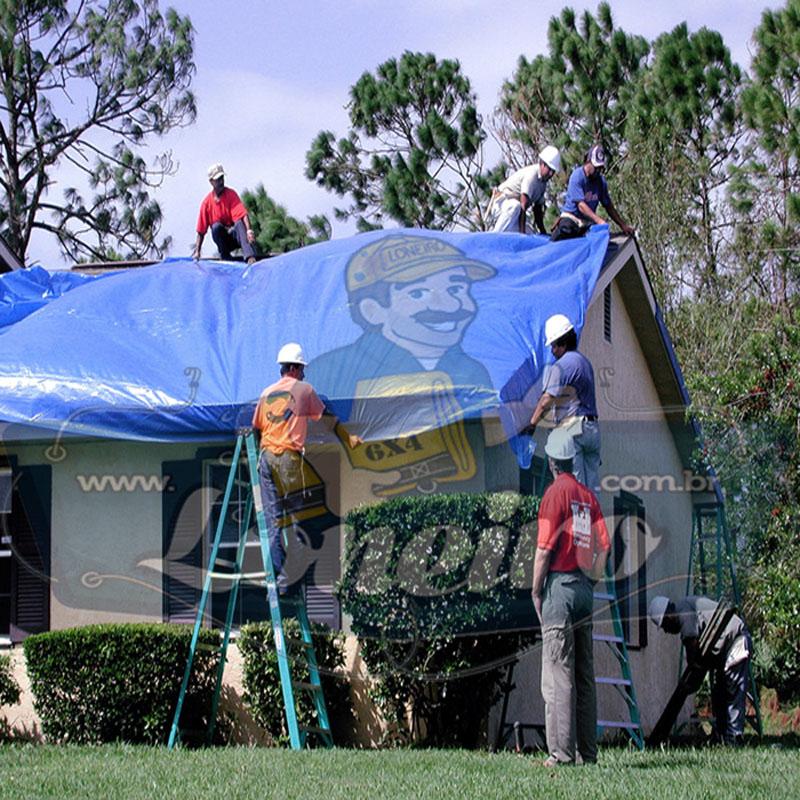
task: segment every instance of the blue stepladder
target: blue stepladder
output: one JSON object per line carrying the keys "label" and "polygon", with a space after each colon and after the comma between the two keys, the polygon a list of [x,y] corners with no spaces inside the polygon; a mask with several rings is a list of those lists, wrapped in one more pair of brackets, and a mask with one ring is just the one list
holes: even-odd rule
{"label": "blue stepladder", "polygon": [[[269,528],[262,502],[258,474],[258,456],[254,433],[247,432],[238,434],[193,630],[188,656],[168,741],[168,748],[173,749],[181,740],[180,721],[196,651],[206,646],[198,643],[213,580],[227,580],[231,583],[208,728],[206,732],[206,744],[212,743],[222,686],[222,679],[241,580],[263,580],[266,589],[281,684],[287,732],[292,750],[300,750],[314,742],[324,747],[334,747],[303,591],[284,596],[279,591],[269,546]],[[239,540],[232,571],[218,571],[219,566],[231,567],[231,562],[219,558],[224,525],[233,490],[236,485],[246,492],[245,509],[239,522]],[[242,572],[245,550],[253,510],[264,572],[246,573]],[[297,692],[308,692],[312,698],[316,725],[299,723],[296,702]],[[293,616],[297,621],[300,637],[287,636],[285,621]],[[239,477],[242,457],[247,478],[244,482]],[[301,675],[308,680],[297,679]]]}

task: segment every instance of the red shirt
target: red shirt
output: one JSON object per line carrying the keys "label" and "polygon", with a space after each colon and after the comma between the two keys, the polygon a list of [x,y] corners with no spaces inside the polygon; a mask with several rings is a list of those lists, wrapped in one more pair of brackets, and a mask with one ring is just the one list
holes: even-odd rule
{"label": "red shirt", "polygon": [[204,198],[201,204],[197,225],[197,232],[204,235],[213,223],[219,222],[229,227],[233,225],[245,216],[247,212],[237,193],[226,186],[218,198],[213,190]]}
{"label": "red shirt", "polygon": [[261,447],[279,455],[288,450],[302,451],[307,434],[308,418],[319,420],[324,412],[324,405],[312,386],[287,375],[263,391],[256,408],[253,419],[252,427],[261,431]]}
{"label": "red shirt", "polygon": [[569,572],[580,569],[587,573],[591,572],[596,552],[610,550],[608,533],[599,503],[593,492],[581,484],[570,473],[560,473],[544,494],[539,509],[537,547],[552,552],[549,570],[553,572]]}

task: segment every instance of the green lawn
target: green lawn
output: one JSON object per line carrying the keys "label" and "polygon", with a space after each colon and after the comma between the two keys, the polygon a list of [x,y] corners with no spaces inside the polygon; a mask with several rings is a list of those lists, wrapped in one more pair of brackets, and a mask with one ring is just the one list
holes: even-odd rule
{"label": "green lawn", "polygon": [[213,749],[189,751],[127,746],[67,747],[17,745],[0,747],[0,798],[100,798],[108,800],[119,798],[213,800],[269,798],[307,798],[359,800],[363,798],[431,798],[436,800],[486,798],[589,800],[619,798],[649,800],[657,798],[747,798],[800,798],[800,751],[791,747],[765,746],[735,750],[705,749],[639,753],[603,748],[598,766],[547,770],[539,766],[541,757],[476,752],[419,750],[373,751],[339,750],[295,753],[279,749]]}

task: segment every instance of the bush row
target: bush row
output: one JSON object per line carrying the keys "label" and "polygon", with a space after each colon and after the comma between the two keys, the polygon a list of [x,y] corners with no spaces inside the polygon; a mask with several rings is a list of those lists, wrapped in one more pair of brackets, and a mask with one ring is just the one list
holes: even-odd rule
{"label": "bush row", "polygon": [[[187,626],[152,624],[106,624],[42,633],[27,638],[23,645],[37,713],[41,718],[43,734],[52,742],[97,743],[120,741],[155,744],[165,742],[169,732],[188,655],[192,629]],[[209,649],[198,649],[181,720],[181,729],[206,732],[218,658],[219,632],[202,630],[199,641]]]}

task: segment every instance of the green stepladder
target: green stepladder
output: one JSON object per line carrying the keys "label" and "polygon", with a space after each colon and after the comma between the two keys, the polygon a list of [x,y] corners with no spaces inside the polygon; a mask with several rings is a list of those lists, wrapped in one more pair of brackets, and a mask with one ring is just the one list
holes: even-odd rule
{"label": "green stepladder", "polygon": [[[253,432],[238,434],[193,630],[187,662],[168,740],[168,748],[173,749],[181,739],[180,719],[196,653],[199,648],[198,641],[213,580],[228,580],[231,584],[210,716],[206,739],[209,745],[212,741],[222,685],[222,679],[241,579],[263,581],[266,591],[280,676],[286,723],[291,749],[300,750],[315,741],[325,747],[333,747],[333,741],[305,602],[302,591],[285,597],[279,591],[269,547],[269,528],[262,502],[258,473],[258,455]],[[239,522],[239,540],[235,561],[231,562],[218,558],[224,525],[233,490],[236,485],[246,490],[245,510]],[[252,573],[243,573],[244,556],[253,510],[264,571]],[[300,691],[311,695],[316,716],[315,725],[301,724],[298,719],[296,697]],[[292,616],[297,620],[300,639],[287,636],[284,621]],[[245,481],[238,477],[244,460]],[[306,673],[309,680],[300,680],[293,676]],[[221,566],[233,569],[229,571],[220,571]]]}
{"label": "green stepladder", "polygon": [[606,728],[624,729],[633,744],[640,750],[644,750],[644,740],[638,703],[615,588],[611,565],[606,563],[605,592],[594,591],[595,601],[608,602],[613,633],[609,634],[593,633],[593,641],[607,644],[619,667],[619,674],[612,676],[595,676],[596,686],[612,686],[623,698],[627,711],[627,719],[621,720],[598,719],[597,723],[598,735]]}

